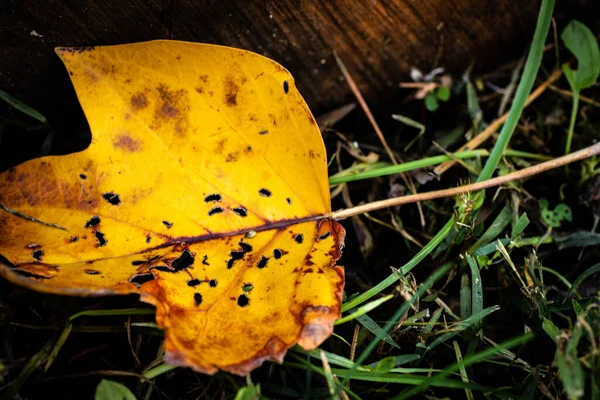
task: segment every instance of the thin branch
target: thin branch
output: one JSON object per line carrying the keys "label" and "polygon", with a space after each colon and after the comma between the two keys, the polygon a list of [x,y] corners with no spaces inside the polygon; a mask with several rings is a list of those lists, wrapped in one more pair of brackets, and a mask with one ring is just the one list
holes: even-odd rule
{"label": "thin branch", "polygon": [[[579,95],[579,100],[582,102],[592,105],[592,106],[600,108],[600,102],[596,101],[595,100],[585,96]],[[560,94],[568,97],[573,98],[573,92],[572,92],[568,90],[561,89],[553,85],[552,85],[548,88]]]}
{"label": "thin branch", "polygon": [[[372,114],[358,87],[344,64],[335,51],[334,50],[333,54],[339,67],[347,82],[350,88],[374,129],[379,139],[393,164],[397,165],[398,161],[388,144],[380,128]],[[402,179],[413,194],[417,193],[415,185],[411,177],[403,173],[400,174]],[[425,222],[424,215],[421,204],[417,203],[418,210],[419,212],[421,225],[425,227]]]}
{"label": "thin branch", "polygon": [[334,56],[339,67],[347,82],[349,86],[373,127],[377,135],[388,155],[393,164],[397,164],[398,162],[393,152],[389,146],[382,132],[374,118],[370,110],[358,88],[355,82],[349,73],[347,69],[342,61],[339,57],[335,51]]}
{"label": "thin branch", "polygon": [[[508,118],[509,112],[507,112],[495,120],[484,130],[456,151],[463,151],[476,149],[496,132]],[[562,76],[562,70],[559,69],[554,71],[547,80],[538,86],[529,96],[525,104],[527,106],[540,96],[546,89]],[[449,161],[440,165],[434,169],[434,173],[438,176],[442,174],[456,163],[455,161]]]}
{"label": "thin branch", "polygon": [[330,214],[330,218],[337,220],[344,219],[348,217],[403,204],[454,196],[463,193],[480,190],[504,184],[513,181],[533,176],[549,170],[591,157],[600,153],[600,142],[573,153],[533,166],[505,175],[473,184],[458,187],[393,198],[374,202],[347,209],[337,211]]}

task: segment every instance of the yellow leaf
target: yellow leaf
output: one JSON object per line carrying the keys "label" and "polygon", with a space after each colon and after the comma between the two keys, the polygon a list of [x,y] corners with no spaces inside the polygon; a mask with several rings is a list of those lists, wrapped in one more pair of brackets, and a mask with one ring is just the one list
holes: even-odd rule
{"label": "yellow leaf", "polygon": [[56,49],[68,70],[94,137],[88,149],[76,154],[32,160],[0,174],[0,252],[12,265],[0,264],[0,274],[14,282],[44,292],[80,295],[97,295],[139,293],[142,300],[157,306],[157,324],[165,329],[167,361],[210,374],[220,369],[244,375],[267,359],[280,361],[288,348],[296,343],[307,349],[315,348],[333,332],[333,321],[339,317],[344,273],[336,264],[346,234],[341,226],[327,218],[330,208],[325,148],[316,123],[287,70],[273,61],[253,53],[220,46],[170,41],[158,41],[136,44],[90,48],[64,48]]}

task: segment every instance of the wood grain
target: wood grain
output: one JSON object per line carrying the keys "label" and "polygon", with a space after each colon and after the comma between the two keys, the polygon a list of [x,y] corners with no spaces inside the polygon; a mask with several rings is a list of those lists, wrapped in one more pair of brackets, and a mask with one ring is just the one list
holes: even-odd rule
{"label": "wood grain", "polygon": [[508,0],[381,0],[287,1],[265,0],[145,0],[70,1],[4,0],[0,14],[0,88],[30,103],[52,111],[53,106],[44,104],[49,95],[56,94],[64,101],[73,101],[71,94],[56,85],[69,88],[66,75],[53,51],[53,47],[117,44],[163,38],[214,43],[247,49],[269,56],[286,66],[296,77],[298,87],[313,110],[324,111],[351,99],[351,94],[342,80],[331,53],[335,49],[352,73],[369,102],[399,92],[397,84],[406,78],[412,65],[426,72],[439,65],[458,71],[475,61],[480,68],[489,67],[510,56],[520,56],[526,47],[535,22],[539,1],[519,2]]}

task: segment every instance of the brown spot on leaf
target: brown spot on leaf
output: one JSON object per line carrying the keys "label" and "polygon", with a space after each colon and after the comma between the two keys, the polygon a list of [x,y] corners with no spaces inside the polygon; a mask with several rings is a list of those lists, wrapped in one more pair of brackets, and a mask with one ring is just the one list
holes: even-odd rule
{"label": "brown spot on leaf", "polygon": [[161,105],[160,109],[160,113],[164,116],[170,118],[176,118],[179,113],[180,112],[169,103],[166,102]]}
{"label": "brown spot on leaf", "polygon": [[130,102],[132,108],[135,112],[148,106],[148,101],[145,94],[140,92],[136,94],[135,94],[131,97]]}
{"label": "brown spot on leaf", "polygon": [[237,152],[229,153],[227,156],[225,160],[227,162],[233,162],[237,161],[239,156],[239,152],[235,151]]}
{"label": "brown spot on leaf", "polygon": [[113,139],[113,144],[115,148],[128,152],[136,152],[141,150],[142,146],[142,142],[138,140],[133,138],[127,134],[120,134]]}
{"label": "brown spot on leaf", "polygon": [[228,77],[225,81],[224,88],[224,101],[226,105],[232,107],[237,105],[237,96],[239,91],[239,87],[234,81],[232,77]]}
{"label": "brown spot on leaf", "polygon": [[189,126],[189,119],[190,103],[188,91],[186,89],[170,90],[168,86],[162,84],[157,87],[160,100],[157,103],[154,112],[153,122],[151,127],[154,129],[162,128],[173,129],[180,137],[185,135]]}
{"label": "brown spot on leaf", "polygon": [[216,155],[217,154],[222,154],[224,149],[225,144],[227,140],[228,139],[222,139],[217,142],[216,150],[215,148]]}
{"label": "brown spot on leaf", "polygon": [[268,115],[271,120],[271,124],[276,127],[277,126],[277,122],[274,114],[270,113]]}

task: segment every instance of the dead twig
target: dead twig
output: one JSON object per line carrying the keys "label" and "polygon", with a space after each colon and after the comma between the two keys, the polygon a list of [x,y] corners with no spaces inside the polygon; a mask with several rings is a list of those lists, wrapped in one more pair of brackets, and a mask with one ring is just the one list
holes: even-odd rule
{"label": "dead twig", "polygon": [[453,196],[467,192],[476,191],[504,184],[513,181],[533,176],[549,170],[591,157],[600,154],[600,142],[573,153],[548,161],[511,173],[491,179],[476,183],[447,189],[398,197],[374,202],[330,213],[330,218],[337,220],[345,219],[352,216],[399,205]]}
{"label": "dead twig", "polygon": [[[573,93],[571,91],[562,89],[550,84],[549,89],[556,92],[560,94],[571,98],[573,97]],[[580,94],[579,96],[579,100],[584,103],[586,103],[592,105],[592,106],[600,108],[600,102],[596,101],[595,100]]]}

